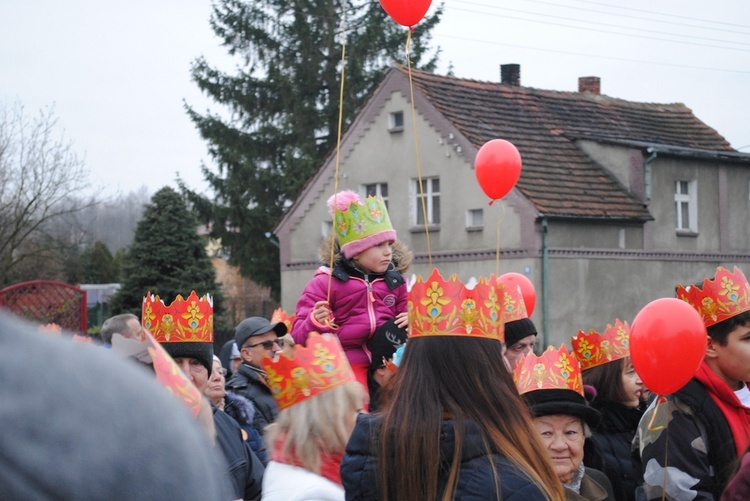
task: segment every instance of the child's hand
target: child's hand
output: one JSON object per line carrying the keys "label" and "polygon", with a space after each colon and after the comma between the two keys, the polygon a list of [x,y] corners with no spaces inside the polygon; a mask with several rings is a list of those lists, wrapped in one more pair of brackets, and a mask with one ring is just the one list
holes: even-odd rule
{"label": "child's hand", "polygon": [[408,324],[408,312],[404,312],[397,314],[395,318],[395,325],[400,328],[406,328]]}
{"label": "child's hand", "polygon": [[315,321],[322,325],[326,324],[330,315],[330,310],[328,301],[320,301],[315,304],[311,313],[312,316]]}

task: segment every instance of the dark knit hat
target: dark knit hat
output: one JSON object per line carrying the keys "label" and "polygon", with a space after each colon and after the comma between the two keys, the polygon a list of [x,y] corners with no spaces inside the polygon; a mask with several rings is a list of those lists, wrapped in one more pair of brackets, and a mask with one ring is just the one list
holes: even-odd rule
{"label": "dark knit hat", "polygon": [[384,367],[383,359],[388,360],[392,359],[393,355],[398,348],[406,343],[407,337],[407,331],[397,326],[394,318],[377,328],[374,334],[367,342],[367,348],[370,350],[372,359],[371,366],[372,370]]}
{"label": "dark knit hat", "polygon": [[534,417],[538,417],[562,414],[575,416],[580,418],[589,425],[590,429],[595,429],[599,424],[601,420],[601,414],[595,409],[589,406],[582,395],[572,390],[564,389],[543,389],[527,392],[522,395],[529,409]]}
{"label": "dark knit hat", "polygon": [[200,342],[173,342],[169,343],[165,342],[160,344],[172,358],[193,358],[200,361],[206,368],[210,377],[212,372],[213,360],[213,348],[212,343]]}
{"label": "dark knit hat", "polygon": [[287,333],[287,326],[282,322],[277,322],[271,323],[266,318],[260,317],[249,317],[240,322],[235,329],[235,339],[238,347],[240,350],[250,337],[267,333],[274,330],[278,338]]}
{"label": "dark knit hat", "polygon": [[531,319],[527,318],[522,318],[518,320],[507,322],[504,324],[505,330],[505,340],[506,346],[510,347],[522,339],[530,335],[537,335],[537,329]]}

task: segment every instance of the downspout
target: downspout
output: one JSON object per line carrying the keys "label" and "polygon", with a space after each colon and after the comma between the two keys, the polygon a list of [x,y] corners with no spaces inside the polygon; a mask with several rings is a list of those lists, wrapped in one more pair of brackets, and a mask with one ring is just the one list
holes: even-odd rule
{"label": "downspout", "polygon": [[644,188],[646,201],[650,200],[651,196],[651,163],[655,160],[657,156],[657,152],[656,148],[652,147],[648,147],[646,151],[651,154],[644,163]]}
{"label": "downspout", "polygon": [[548,236],[548,221],[546,217],[542,217],[542,285],[543,307],[543,349],[544,351],[549,344],[549,275]]}

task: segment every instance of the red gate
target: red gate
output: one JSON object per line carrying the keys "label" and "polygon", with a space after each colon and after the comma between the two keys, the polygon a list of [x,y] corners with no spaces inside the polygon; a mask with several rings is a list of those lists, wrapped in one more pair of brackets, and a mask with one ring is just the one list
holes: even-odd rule
{"label": "red gate", "polygon": [[86,291],[72,285],[60,282],[39,280],[16,284],[0,290],[0,305],[18,316],[43,325],[54,323],[66,330],[77,333],[87,333],[87,295]]}

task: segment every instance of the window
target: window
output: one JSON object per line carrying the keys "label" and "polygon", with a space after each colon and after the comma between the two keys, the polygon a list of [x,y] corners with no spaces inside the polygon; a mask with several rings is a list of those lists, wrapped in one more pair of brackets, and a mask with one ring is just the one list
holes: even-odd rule
{"label": "window", "polygon": [[402,131],[404,127],[404,116],[403,111],[399,111],[390,113],[389,118],[389,131],[394,132]]}
{"label": "window", "polygon": [[676,231],[698,233],[697,222],[697,180],[685,181],[677,180],[675,186]]}
{"label": "window", "polygon": [[466,214],[466,225],[467,229],[473,230],[482,229],[484,225],[483,218],[483,209],[469,209]]}
{"label": "window", "polygon": [[365,195],[360,198],[364,199],[369,196],[374,196],[382,199],[387,209],[389,209],[388,204],[388,183],[374,183],[372,184],[368,184],[362,185],[360,195]]}
{"label": "window", "polygon": [[414,214],[413,221],[417,226],[425,225],[422,199],[422,193],[424,194],[425,208],[427,216],[427,223],[430,225],[436,225],[440,223],[440,182],[438,177],[432,178],[422,178],[422,190],[420,190],[418,179],[414,179],[412,184],[413,194],[412,201],[413,199],[412,212]]}

